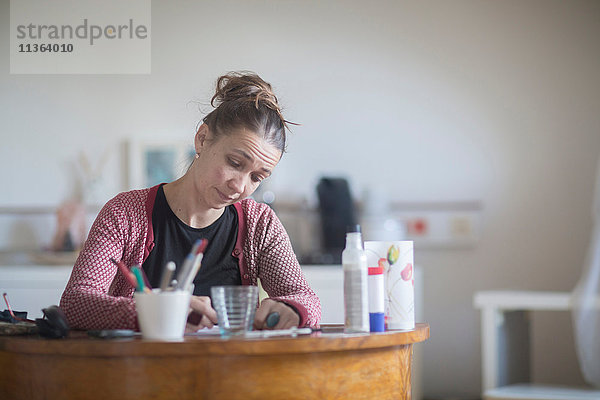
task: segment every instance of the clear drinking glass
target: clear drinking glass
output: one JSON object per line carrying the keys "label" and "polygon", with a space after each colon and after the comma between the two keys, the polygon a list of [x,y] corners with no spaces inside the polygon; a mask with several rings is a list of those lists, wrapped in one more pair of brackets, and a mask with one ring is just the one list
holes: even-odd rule
{"label": "clear drinking glass", "polygon": [[217,313],[219,330],[222,336],[226,336],[242,335],[246,332],[252,330],[254,318],[258,303],[258,286],[216,286],[211,288],[212,304]]}

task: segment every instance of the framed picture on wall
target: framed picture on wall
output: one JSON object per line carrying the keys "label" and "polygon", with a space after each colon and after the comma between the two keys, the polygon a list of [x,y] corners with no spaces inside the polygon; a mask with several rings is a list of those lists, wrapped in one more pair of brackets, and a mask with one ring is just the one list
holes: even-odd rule
{"label": "framed picture on wall", "polygon": [[195,153],[193,146],[175,142],[158,141],[152,142],[143,142],[129,141],[128,146],[128,185],[130,189],[134,189],[150,187],[163,182],[167,183],[177,179],[183,175],[191,163]]}

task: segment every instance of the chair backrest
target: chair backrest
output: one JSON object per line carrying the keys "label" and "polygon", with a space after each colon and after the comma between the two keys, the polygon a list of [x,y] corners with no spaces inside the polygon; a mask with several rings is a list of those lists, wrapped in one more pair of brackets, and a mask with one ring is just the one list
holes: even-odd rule
{"label": "chair backrest", "polygon": [[600,223],[600,159],[599,157],[596,176],[595,190],[594,195],[594,201],[593,205],[594,209],[593,212],[595,220],[597,224]]}

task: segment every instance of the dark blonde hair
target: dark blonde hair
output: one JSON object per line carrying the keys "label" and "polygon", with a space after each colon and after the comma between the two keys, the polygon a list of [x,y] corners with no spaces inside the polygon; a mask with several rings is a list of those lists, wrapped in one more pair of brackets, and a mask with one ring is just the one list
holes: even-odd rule
{"label": "dark blonde hair", "polygon": [[256,133],[269,143],[273,145],[283,153],[286,147],[286,129],[290,130],[288,124],[297,125],[284,119],[280,106],[270,84],[266,82],[255,73],[246,71],[231,72],[218,78],[216,85],[216,91],[211,100],[211,105],[216,108],[202,119],[218,140],[221,135],[230,133],[237,129],[244,128]]}

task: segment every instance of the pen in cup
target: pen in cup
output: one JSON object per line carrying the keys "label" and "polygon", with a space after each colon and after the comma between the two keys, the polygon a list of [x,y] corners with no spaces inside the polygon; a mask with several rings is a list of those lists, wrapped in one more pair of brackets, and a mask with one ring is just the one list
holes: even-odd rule
{"label": "pen in cup", "polygon": [[196,253],[201,244],[203,239],[198,239],[194,244],[190,252],[186,257],[178,273],[177,277],[178,285],[175,289],[180,289],[187,276],[192,269]]}
{"label": "pen in cup", "polygon": [[136,290],[140,292],[150,291],[150,288],[147,288],[144,282],[144,279],[142,273],[141,267],[136,265],[136,266],[132,267],[132,271],[137,281]]}
{"label": "pen in cup", "polygon": [[189,253],[186,257],[177,275],[177,285],[174,289],[182,289],[183,287],[183,283],[191,269],[192,269],[195,257],[194,253]]}
{"label": "pen in cup", "polygon": [[188,290],[192,285],[193,287],[192,283],[200,268],[203,257],[203,250],[200,250],[200,251],[195,257],[193,266],[185,281],[183,286],[184,290]]}
{"label": "pen in cup", "polygon": [[207,246],[209,240],[203,239],[199,239],[194,245],[189,255],[187,256],[180,274],[177,276],[178,283],[176,289],[187,290],[198,272],[200,267],[203,256],[203,253]]}
{"label": "pen in cup", "polygon": [[152,287],[147,276],[146,276],[145,272],[142,267],[142,266],[138,264],[137,267],[139,268],[143,281],[148,289],[147,291],[151,291]]}
{"label": "pen in cup", "polygon": [[110,261],[114,263],[125,277],[128,282],[132,287],[137,288],[137,283],[136,278],[132,272],[126,266],[123,261],[117,261],[113,258],[110,258]]}
{"label": "pen in cup", "polygon": [[165,266],[161,279],[160,290],[163,291],[167,290],[171,281],[171,279],[176,268],[176,264],[173,261],[169,261]]}

